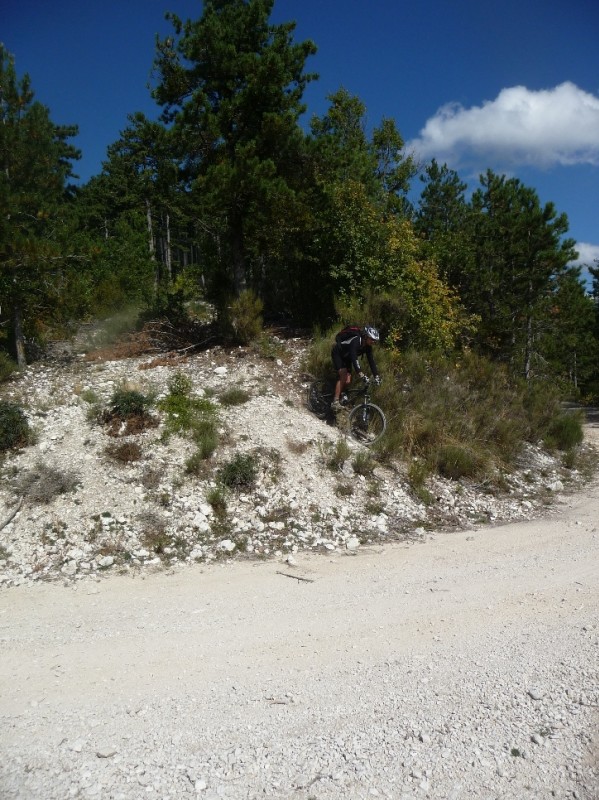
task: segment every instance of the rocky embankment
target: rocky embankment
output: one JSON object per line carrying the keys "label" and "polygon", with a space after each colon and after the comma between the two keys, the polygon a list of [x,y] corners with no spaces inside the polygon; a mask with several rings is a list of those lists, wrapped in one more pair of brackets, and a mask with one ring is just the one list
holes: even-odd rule
{"label": "rocky embankment", "polygon": [[[426,503],[411,490],[401,464],[394,469],[361,462],[357,473],[355,459],[363,448],[349,441],[351,452],[338,472],[325,465],[342,433],[314,417],[305,407],[306,384],[301,381],[301,363],[306,343],[298,339],[278,343],[282,358],[261,358],[245,349],[215,349],[182,358],[128,358],[117,360],[91,360],[79,354],[68,361],[39,363],[0,389],[2,398],[23,404],[35,436],[35,443],[5,458],[0,498],[0,583],[7,586],[58,578],[78,580],[105,573],[180,567],[188,563],[243,556],[289,558],[300,551],[354,550],[368,542],[423,538],[429,528],[466,528],[494,522],[531,518],[557,499],[566,485],[580,481],[576,471],[564,471],[559,461],[530,447],[524,455],[521,470],[511,477],[509,492],[499,495],[484,487],[434,479],[427,487]],[[130,436],[118,437],[119,443],[135,443],[135,459],[125,461],[114,457],[115,439],[107,428],[90,418],[91,403],[107,406],[116,388],[127,386],[160,400],[177,372],[190,377],[196,395],[209,395],[218,406],[220,396],[233,387],[245,390],[249,399],[241,405],[219,407],[220,444],[200,477],[187,475],[184,467],[194,447],[188,437],[164,437],[164,417],[155,412],[157,426]],[[253,490],[228,493],[226,513],[217,515],[207,499],[220,467],[239,453],[252,453],[259,470]]]}
{"label": "rocky embankment", "polygon": [[[531,448],[502,496],[479,486],[436,480],[427,485],[426,504],[410,489],[401,468],[375,467],[369,473],[357,445],[335,473],[325,463],[342,435],[304,409],[300,369],[304,343],[286,342],[279,361],[218,349],[176,360],[143,358],[39,364],[2,389],[2,396],[24,404],[37,442],[5,458],[0,495],[0,687],[0,796],[9,800],[182,800],[373,800],[598,800],[599,485],[588,482],[580,493],[581,476]],[[184,467],[194,445],[185,437],[164,437],[164,418],[154,406],[157,425],[134,435],[116,437],[89,412],[92,403],[106,406],[116,388],[125,384],[161,398],[177,370],[190,377],[195,394],[208,394],[219,407],[220,445],[201,473],[189,476]],[[220,469],[238,453],[253,454],[259,467],[255,488],[229,494],[226,513],[217,514],[209,501]],[[250,399],[232,408],[221,400],[232,386],[244,388]],[[135,460],[115,460],[115,443],[130,444]],[[599,441],[597,424],[586,427],[589,440]]]}

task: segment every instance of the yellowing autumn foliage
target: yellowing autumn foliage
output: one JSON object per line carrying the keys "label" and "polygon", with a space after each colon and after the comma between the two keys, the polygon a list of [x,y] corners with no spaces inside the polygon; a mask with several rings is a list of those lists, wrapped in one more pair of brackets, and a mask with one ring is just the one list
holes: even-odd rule
{"label": "yellowing autumn foliage", "polygon": [[410,221],[392,216],[384,217],[367,196],[362,184],[347,182],[335,188],[335,204],[339,252],[344,255],[330,270],[337,283],[337,294],[347,314],[359,312],[368,296],[370,313],[378,318],[369,320],[382,327],[388,345],[403,349],[407,346],[435,349],[452,349],[460,335],[470,324],[456,294],[442,279],[433,260],[422,256],[420,243]]}

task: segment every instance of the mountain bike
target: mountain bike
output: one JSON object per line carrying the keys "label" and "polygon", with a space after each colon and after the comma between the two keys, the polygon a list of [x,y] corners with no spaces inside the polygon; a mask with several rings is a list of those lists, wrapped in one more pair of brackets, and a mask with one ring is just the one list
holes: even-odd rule
{"label": "mountain bike", "polygon": [[[370,391],[370,385],[366,384],[355,388],[348,387],[340,398],[341,406],[349,411],[347,418],[347,428],[350,435],[357,441],[368,446],[380,439],[386,429],[386,418],[381,408],[371,402]],[[307,397],[307,407],[321,419],[331,421],[336,421],[336,414],[330,409],[334,398],[335,380],[331,380],[316,380],[309,387]]]}

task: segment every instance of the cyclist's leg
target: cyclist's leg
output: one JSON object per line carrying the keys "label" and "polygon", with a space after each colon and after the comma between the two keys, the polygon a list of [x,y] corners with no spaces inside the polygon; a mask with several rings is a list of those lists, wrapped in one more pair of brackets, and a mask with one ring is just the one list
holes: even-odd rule
{"label": "cyclist's leg", "polygon": [[347,359],[343,357],[343,355],[339,347],[335,345],[332,350],[332,358],[335,369],[337,371],[338,377],[335,387],[334,399],[333,403],[338,404],[342,392],[351,380],[351,362],[348,363]]}

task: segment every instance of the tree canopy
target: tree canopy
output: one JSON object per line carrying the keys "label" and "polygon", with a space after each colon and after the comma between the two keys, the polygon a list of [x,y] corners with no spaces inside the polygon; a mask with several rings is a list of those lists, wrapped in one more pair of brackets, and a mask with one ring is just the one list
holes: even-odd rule
{"label": "tree canopy", "polygon": [[73,254],[68,245],[68,204],[74,194],[67,182],[73,175],[71,162],[79,157],[79,152],[67,141],[77,133],[77,126],[58,126],[52,122],[48,108],[35,100],[28,76],[18,80],[13,59],[0,44],[0,296],[1,300],[0,321],[9,328],[12,347],[19,364],[26,363],[25,340],[27,335],[41,334],[47,322],[60,320],[67,316],[76,297],[73,284],[77,283],[77,273],[72,267]]}
{"label": "tree canopy", "polygon": [[[308,70],[315,43],[294,40],[295,23],[272,24],[273,0],[205,0],[198,18],[185,20],[168,13],[173,35],[157,40],[152,94],[157,104],[155,120],[133,111],[119,137],[109,148],[101,172],[76,191],[69,183],[78,153],[68,142],[78,129],[53,124],[48,109],[34,100],[28,77],[18,80],[12,56],[0,51],[0,212],[0,332],[23,364],[27,338],[40,338],[49,328],[89,313],[104,313],[129,303],[168,310],[171,300],[207,299],[224,318],[235,299],[250,291],[267,319],[284,318],[300,325],[327,327],[335,322],[340,305],[358,311],[365,303],[393,349],[474,350],[527,378],[550,377],[579,392],[599,383],[596,354],[599,337],[597,306],[571,262],[576,256],[566,216],[518,179],[486,170],[470,197],[467,183],[451,168],[434,160],[419,167],[407,151],[397,123],[388,117],[371,126],[363,101],[342,87],[329,95],[327,109],[308,118],[303,93],[317,76]],[[423,186],[415,202],[413,182],[419,172]]]}

